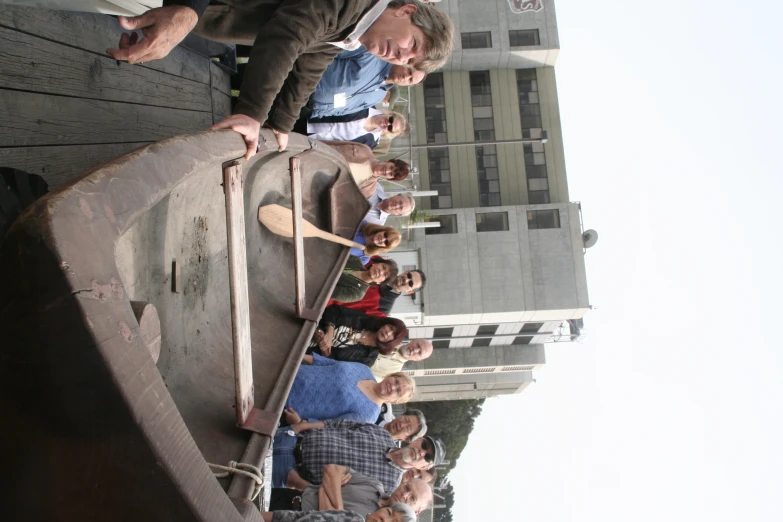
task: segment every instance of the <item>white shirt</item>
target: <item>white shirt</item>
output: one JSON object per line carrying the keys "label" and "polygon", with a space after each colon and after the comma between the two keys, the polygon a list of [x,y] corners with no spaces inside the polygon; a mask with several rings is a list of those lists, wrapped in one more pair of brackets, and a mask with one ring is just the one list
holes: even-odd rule
{"label": "white shirt", "polygon": [[387,219],[390,214],[383,211],[378,208],[378,204],[387,198],[387,197],[380,183],[376,184],[376,193],[367,200],[372,206],[365,218],[366,222],[384,226]]}
{"label": "white shirt", "polygon": [[391,0],[379,0],[357,23],[353,32],[350,33],[346,39],[341,42],[329,42],[330,44],[346,50],[357,50],[361,45],[359,39],[367,30],[380,16],[387,7]]}
{"label": "white shirt", "polygon": [[[368,133],[364,126],[368,119],[372,117],[383,113],[373,108],[369,108],[369,114],[368,118],[348,122],[330,123],[307,123],[307,132],[311,135],[310,138],[320,140],[330,140],[349,141],[362,136]],[[377,129],[370,132],[378,141],[384,129]]]}

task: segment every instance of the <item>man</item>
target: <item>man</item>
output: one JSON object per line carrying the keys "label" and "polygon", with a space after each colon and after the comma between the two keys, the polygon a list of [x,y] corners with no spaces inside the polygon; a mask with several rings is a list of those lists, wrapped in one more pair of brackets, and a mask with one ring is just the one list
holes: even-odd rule
{"label": "man", "polygon": [[[382,425],[383,429],[389,433],[394,441],[402,441],[409,443],[424,436],[427,430],[427,425],[425,416],[420,410],[414,409],[408,409],[401,415]],[[322,429],[328,426],[324,423],[328,421],[330,426],[339,425],[339,420],[327,421],[306,422],[291,408],[284,409],[284,417],[291,430],[298,434],[313,429]]]}
{"label": "man", "polygon": [[380,354],[371,368],[373,374],[378,382],[382,381],[385,377],[391,374],[401,371],[406,361],[420,361],[428,358],[433,353],[433,345],[431,341],[420,339],[413,339],[407,344],[402,345],[390,354],[386,355]]}
{"label": "man", "polygon": [[382,427],[373,424],[342,420],[323,420],[324,428],[306,430],[299,435],[289,427],[280,428],[275,435],[273,447],[273,488],[285,487],[302,490],[311,484],[321,484],[323,477],[323,469],[326,464],[336,464],[349,467],[353,470],[371,477],[381,482],[385,491],[393,491],[400,482],[401,476],[407,468],[429,469],[443,462],[445,455],[445,446],[441,440],[428,436],[420,438],[403,448],[397,448],[390,433]]}
{"label": "man", "polygon": [[419,478],[425,481],[429,485],[433,487],[437,478],[437,470],[433,469],[429,470],[409,469],[403,475],[401,481],[403,483]]}
{"label": "man", "polygon": [[[301,494],[301,511],[313,511],[324,509],[319,501],[330,490],[334,492],[337,499],[341,500],[345,510],[352,511],[364,516],[383,507],[388,507],[391,503],[400,502],[409,505],[417,514],[430,505],[433,499],[432,489],[423,479],[415,479],[401,484],[390,495],[386,494],[381,483],[374,479],[343,466],[328,464],[324,469],[323,483],[319,486],[310,485]],[[346,474],[351,478],[343,486],[339,487],[346,478]]]}
{"label": "man", "polygon": [[[396,300],[402,295],[412,295],[426,285],[426,275],[420,270],[416,269],[407,271],[399,275],[388,284],[384,284],[377,286],[371,286],[362,300],[348,303],[335,301],[331,303],[348,308],[361,311],[369,315],[387,317],[390,313]],[[370,260],[371,264],[374,258]]]}
{"label": "man", "polygon": [[402,217],[410,215],[415,208],[415,201],[413,196],[410,192],[395,195],[391,197],[387,197],[382,187],[378,184],[375,194],[371,197],[368,200],[372,206],[365,218],[367,222],[380,225],[384,225],[389,215],[393,215]]}
{"label": "man", "polygon": [[107,50],[115,59],[138,63],[164,57],[192,30],[204,37],[219,41],[253,45],[235,113],[216,125],[211,129],[232,129],[242,134],[247,145],[246,159],[256,153],[260,126],[264,124],[273,129],[281,152],[287,146],[288,134],[328,65],[344,49],[354,50],[363,45],[370,53],[392,64],[410,65],[427,72],[440,67],[452,51],[453,25],[443,11],[414,0],[225,0],[232,5],[207,6],[209,0],[167,0],[162,8],[153,9],[138,17],[119,19],[122,27],[129,30],[143,30],[144,38],[137,42],[136,36],[122,35],[118,49]]}
{"label": "man", "polygon": [[319,118],[352,114],[373,107],[382,102],[389,90],[395,85],[411,86],[420,83],[427,74],[408,66],[393,65],[374,56],[362,47],[354,51],[344,51],[328,66],[306,106],[309,110],[308,118]]}

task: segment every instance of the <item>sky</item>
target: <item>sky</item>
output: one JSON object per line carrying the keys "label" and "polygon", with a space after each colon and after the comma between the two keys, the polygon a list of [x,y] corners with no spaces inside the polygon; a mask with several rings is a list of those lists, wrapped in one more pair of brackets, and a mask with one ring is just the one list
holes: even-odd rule
{"label": "sky", "polygon": [[485,520],[684,522],[762,521],[783,520],[783,385],[783,332],[779,306],[783,302],[781,212],[783,131],[783,58],[783,3],[767,1],[753,2],[690,0],[670,2],[555,0],[561,48],[556,68],[570,198],[581,202],[585,227],[597,229],[600,241],[585,256],[592,309],[585,317],[587,336],[583,343],[547,345],[547,363],[524,393],[487,400],[468,443],[450,476],[455,489],[454,522]]}

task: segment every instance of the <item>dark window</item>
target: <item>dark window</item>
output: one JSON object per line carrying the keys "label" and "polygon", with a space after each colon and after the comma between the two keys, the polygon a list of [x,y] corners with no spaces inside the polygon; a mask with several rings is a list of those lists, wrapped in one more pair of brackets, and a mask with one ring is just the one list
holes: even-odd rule
{"label": "dark window", "polygon": [[491,338],[477,338],[472,341],[471,347],[485,346],[489,346],[492,340]]}
{"label": "dark window", "polygon": [[491,36],[491,32],[472,32],[468,33],[461,33],[462,49],[469,49],[490,48],[492,47]]}
{"label": "dark window", "polygon": [[452,336],[454,328],[452,327],[447,327],[443,328],[435,328],[433,337],[438,338],[445,338],[443,337],[449,338]]}
{"label": "dark window", "polygon": [[451,189],[450,166],[448,148],[427,149],[428,164],[431,190],[437,190],[439,195],[430,197],[430,205],[432,209],[452,208],[452,203]]}
{"label": "dark window", "polygon": [[[542,129],[541,112],[538,95],[537,74],[535,69],[516,69],[516,74],[523,139],[536,139],[541,138]],[[550,202],[550,196],[547,178],[547,169],[543,143],[524,144],[524,154],[529,204],[541,204]]]}
{"label": "dark window", "polygon": [[493,335],[497,332],[498,325],[481,325],[478,329],[476,335]]}
{"label": "dark window", "polygon": [[426,127],[427,143],[447,143],[446,124],[445,95],[443,73],[434,73],[427,76],[423,83]]}
{"label": "dark window", "polygon": [[539,331],[543,325],[543,323],[525,323],[520,330],[520,333],[534,333]]}
{"label": "dark window", "polygon": [[495,139],[494,126],[494,119],[492,105],[491,83],[489,71],[473,71],[469,73],[473,116],[474,138],[477,141],[490,141]]}
{"label": "dark window", "polygon": [[534,46],[540,45],[540,37],[538,29],[532,29],[528,30],[509,30],[509,39],[511,47]]}
{"label": "dark window", "polygon": [[475,151],[479,186],[480,202],[480,206],[496,206],[501,204],[497,151],[495,145],[486,145],[482,146],[476,146]]}
{"label": "dark window", "polygon": [[476,213],[476,228],[477,232],[505,231],[509,231],[508,212],[493,212],[491,213]]}
{"label": "dark window", "polygon": [[444,349],[449,348],[450,342],[449,340],[434,340],[433,342],[432,340],[433,348],[438,349]]}
{"label": "dark window", "polygon": [[530,344],[532,340],[532,337],[528,336],[519,336],[514,339],[513,345],[514,344],[521,344],[523,345]]}
{"label": "dark window", "polygon": [[533,210],[527,211],[528,228],[532,230],[535,229],[545,229],[560,228],[560,217],[559,210],[555,209],[551,209],[549,210]]}
{"label": "dark window", "polygon": [[440,222],[441,226],[437,228],[425,228],[425,235],[450,234],[458,233],[456,215],[451,215],[443,215],[433,216],[428,219],[429,222]]}

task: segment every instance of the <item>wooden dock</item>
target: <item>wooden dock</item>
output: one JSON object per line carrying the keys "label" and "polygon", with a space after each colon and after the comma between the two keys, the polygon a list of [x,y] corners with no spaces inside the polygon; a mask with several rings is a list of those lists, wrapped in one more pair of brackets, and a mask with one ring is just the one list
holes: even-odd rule
{"label": "wooden dock", "polygon": [[116,20],[110,16],[7,6],[0,9],[0,166],[12,167],[43,176],[52,188],[103,162],[144,145],[176,135],[202,130],[230,114],[230,75],[206,56],[180,46],[164,59],[136,65],[116,61],[105,53],[106,48],[116,47],[122,30]]}

